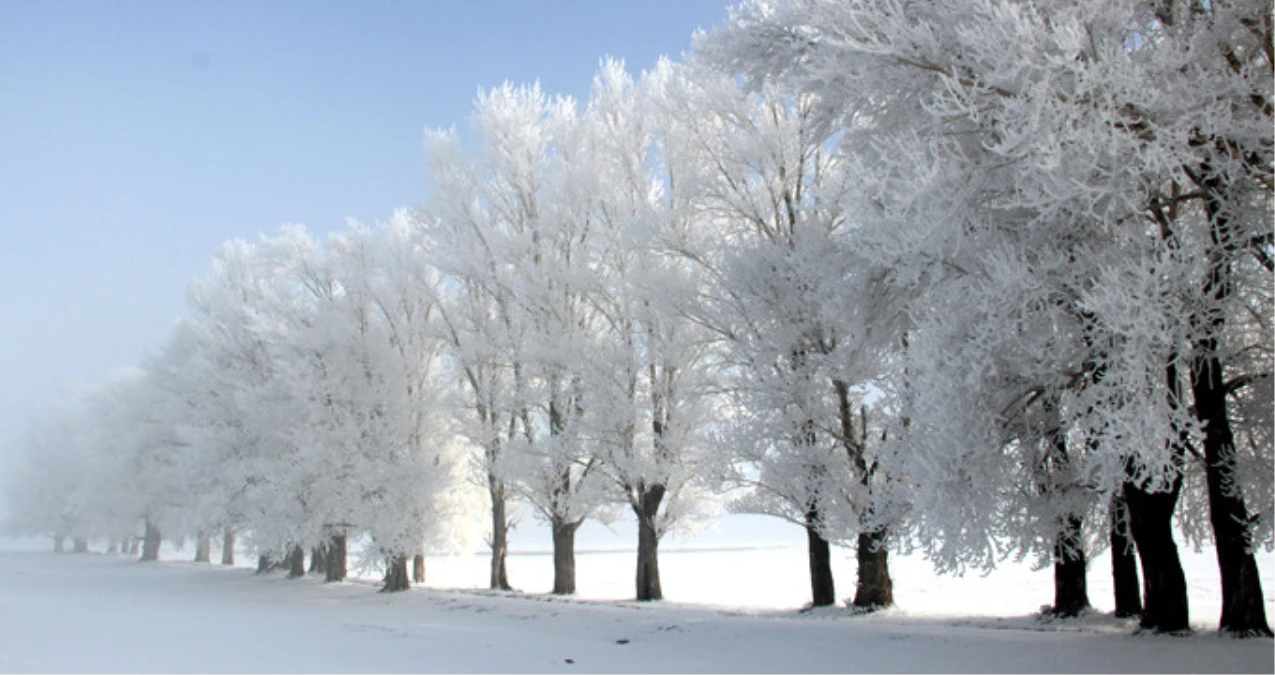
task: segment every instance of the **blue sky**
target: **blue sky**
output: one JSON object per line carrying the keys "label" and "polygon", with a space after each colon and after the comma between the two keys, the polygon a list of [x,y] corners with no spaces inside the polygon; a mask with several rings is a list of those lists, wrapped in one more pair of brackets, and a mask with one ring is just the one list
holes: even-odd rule
{"label": "blue sky", "polygon": [[583,97],[602,56],[623,58],[632,70],[649,68],[662,53],[675,57],[689,47],[692,32],[724,21],[729,0],[420,1],[86,2],[0,1],[0,344],[0,441],[18,434],[26,418],[67,386],[100,380],[115,368],[136,364],[159,344],[171,322],[183,312],[186,281],[208,271],[212,253],[227,238],[252,238],[297,221],[320,233],[342,228],[348,216],[371,222],[424,198],[422,136],[427,127],[464,127],[478,89],[539,79],[545,91]]}

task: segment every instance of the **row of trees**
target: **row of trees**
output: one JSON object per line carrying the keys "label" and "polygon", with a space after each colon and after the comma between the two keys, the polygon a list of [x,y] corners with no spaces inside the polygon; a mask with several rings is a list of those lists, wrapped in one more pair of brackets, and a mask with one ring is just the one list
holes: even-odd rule
{"label": "row of trees", "polygon": [[583,521],[631,512],[638,522],[636,598],[659,599],[658,543],[668,530],[704,516],[713,504],[787,518],[807,531],[813,604],[835,603],[829,544],[853,544],[860,563],[853,605],[867,609],[891,604],[890,547],[919,547],[944,571],[1030,556],[1055,569],[1055,613],[1073,615],[1087,608],[1086,559],[1110,545],[1119,615],[1139,614],[1149,630],[1187,630],[1186,588],[1173,533],[1216,544],[1223,583],[1223,631],[1270,635],[1252,549],[1272,543],[1272,206],[1271,10],[1269,2],[798,1],[745,3],[682,64],[665,61],[635,79],[619,63],[604,62],[585,104],[509,84],[479,96],[471,125],[480,145],[467,151],[454,131],[428,133],[429,192],[423,205],[372,229],[356,224],[321,241],[295,226],[253,244],[230,242],[216,256],[212,275],[191,284],[191,312],[144,368],[65,401],[33,425],[8,474],[11,525],[22,532],[127,537],[143,522],[150,556],[161,536],[245,535],[264,556],[297,558],[313,547],[341,571],[349,536],[387,566],[387,588],[406,588],[408,558],[466,542],[477,503],[486,502],[492,588],[510,588],[505,562],[511,508],[527,504],[551,527],[556,593],[574,592],[574,534]]}
{"label": "row of trees", "polygon": [[461,466],[445,444],[425,441],[439,434],[438,346],[428,338],[422,271],[397,251],[408,231],[394,223],[375,232],[357,228],[328,240],[326,249],[297,227],[257,244],[227,243],[214,261],[214,274],[190,285],[191,316],[176,324],[161,350],[139,369],[122,373],[96,389],[68,397],[31,428],[24,451],[7,476],[11,519],[22,531],[127,539],[144,523],[144,560],[156,557],[161,533],[198,539],[201,552],[213,534],[223,535],[226,554],[232,554],[237,533],[248,533],[252,547],[276,559],[300,546],[327,546],[338,552],[332,575],[344,577],[346,539],[352,534],[369,536],[378,552],[392,558],[456,534],[448,530]]}
{"label": "row of trees", "polygon": [[[860,403],[873,370],[838,364],[839,335],[850,329],[824,309],[843,266],[836,254],[846,223],[834,201],[844,179],[807,102],[743,91],[726,76],[666,62],[635,79],[619,63],[605,63],[585,105],[509,84],[480,96],[471,123],[482,146],[468,153],[453,130],[427,135],[431,190],[425,204],[384,224],[317,238],[296,225],[253,243],[229,241],[213,259],[213,273],[190,286],[190,310],[147,364],[92,391],[69,397],[33,426],[8,474],[11,527],[58,536],[127,538],[142,527],[145,559],[157,555],[159,537],[194,538],[202,552],[215,532],[230,552],[237,537],[268,559],[296,561],[308,549],[325,556],[334,579],[342,576],[349,537],[362,537],[373,561],[388,563],[395,588],[407,582],[407,561],[422,551],[446,549],[470,537],[474,500],[490,506],[491,587],[510,588],[505,567],[511,506],[531,507],[552,528],[556,593],[575,592],[574,534],[586,518],[610,519],[627,509],[637,521],[636,598],[660,598],[658,543],[674,526],[706,517],[722,491],[752,486],[740,507],[786,517],[810,531],[816,604],[835,602],[828,543],[856,533],[866,473],[867,416]],[[863,549],[881,568],[861,601],[865,607],[891,604],[884,546]]]}
{"label": "row of trees", "polygon": [[[852,166],[852,214],[865,272],[880,280],[870,298],[886,298],[902,307],[900,370],[888,382],[900,421],[887,448],[909,499],[893,500],[916,513],[924,547],[941,565],[993,560],[1003,545],[1053,558],[1059,580],[1082,574],[1087,530],[1103,510],[1117,529],[1128,523],[1146,578],[1143,626],[1176,631],[1187,627],[1185,584],[1172,536],[1175,507],[1184,528],[1197,541],[1211,525],[1223,582],[1222,630],[1269,635],[1252,547],[1271,541],[1272,317],[1272,7],[1268,1],[981,2],[876,0],[843,2],[808,1],[781,3],[751,2],[734,13],[729,27],[700,47],[753,84],[818,98],[818,118],[840,130],[838,148]],[[1079,578],[1070,595],[1059,607],[1083,602]],[[1112,536],[1117,565],[1127,548]]]}

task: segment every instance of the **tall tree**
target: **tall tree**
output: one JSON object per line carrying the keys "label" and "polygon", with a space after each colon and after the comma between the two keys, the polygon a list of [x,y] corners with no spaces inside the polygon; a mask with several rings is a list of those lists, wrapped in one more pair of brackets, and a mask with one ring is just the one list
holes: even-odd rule
{"label": "tall tree", "polygon": [[592,233],[598,255],[591,267],[589,302],[595,313],[595,366],[585,375],[587,391],[594,392],[588,412],[588,432],[596,437],[607,474],[638,521],[638,543],[635,588],[637,600],[661,600],[658,548],[662,535],[701,512],[705,489],[712,484],[711,457],[705,433],[716,402],[712,394],[706,332],[683,311],[697,289],[688,263],[665,243],[689,236],[694,227],[684,182],[691,170],[675,139],[666,134],[671,110],[660,103],[676,73],[667,61],[634,80],[617,61],[605,62],[596,77],[588,113],[596,160],[590,164],[597,227]]}
{"label": "tall tree", "polygon": [[700,293],[690,313],[717,336],[720,356],[735,375],[728,386],[738,398],[737,434],[727,442],[747,468],[742,478],[757,488],[739,507],[785,517],[807,529],[813,602],[818,606],[835,602],[828,540],[855,539],[861,573],[853,604],[865,609],[893,603],[884,521],[868,525],[876,463],[871,454],[861,400],[866,384],[885,367],[872,341],[887,333],[887,317],[873,316],[865,301],[857,310],[851,296],[858,287],[843,199],[846,176],[832,147],[833,131],[815,116],[816,97],[784,95],[771,88],[749,95],[733,81],[701,65],[701,71],[682,79],[682,85],[670,99],[677,145],[688,147],[698,169],[685,179],[701,235],[674,244],[699,273]]}

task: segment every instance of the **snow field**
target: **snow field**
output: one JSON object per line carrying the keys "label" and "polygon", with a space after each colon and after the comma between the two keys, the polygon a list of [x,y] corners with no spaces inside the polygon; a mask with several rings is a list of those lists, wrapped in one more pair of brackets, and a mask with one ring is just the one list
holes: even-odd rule
{"label": "snow field", "polygon": [[[163,550],[166,561],[146,565],[118,555],[55,555],[44,551],[0,551],[0,672],[1240,672],[1272,672],[1271,640],[1231,640],[1215,636],[1217,582],[1211,552],[1183,552],[1197,634],[1185,638],[1131,634],[1131,624],[1100,613],[1069,622],[1039,623],[1030,615],[1051,598],[1051,572],[1009,563],[988,576],[939,577],[918,557],[896,556],[893,561],[898,609],[857,618],[838,608],[799,613],[805,595],[804,552],[797,546],[666,550],[661,559],[666,603],[631,603],[633,553],[623,551],[579,552],[579,596],[566,600],[544,595],[551,584],[551,557],[537,553],[511,554],[509,575],[521,593],[486,592],[486,558],[478,554],[429,558],[426,587],[399,594],[377,594],[375,578],[327,585],[314,578],[287,580],[281,572],[260,576],[248,570],[187,562],[192,551]],[[1098,612],[1111,610],[1105,556],[1091,565],[1090,594]],[[854,570],[851,552],[838,549],[835,563],[841,597],[852,592]],[[1268,609],[1272,613],[1272,554],[1259,556]]]}
{"label": "snow field", "polygon": [[[703,549],[691,546],[660,551],[661,578],[666,604],[678,603],[747,612],[792,611],[807,605],[810,593],[806,551],[797,545],[775,544]],[[931,564],[919,555],[892,556],[890,561],[897,607],[888,614],[900,616],[960,618],[970,617],[1019,618],[1034,614],[1053,600],[1052,567],[1034,571],[1029,563],[1005,562],[988,575],[972,570],[963,576],[937,575]],[[592,551],[577,551],[577,597],[592,600],[624,601],[632,599],[634,552],[614,550]],[[1214,631],[1220,612],[1220,581],[1212,548],[1198,552],[1183,548],[1180,553],[1187,580],[1193,628],[1202,632]],[[427,557],[426,586],[439,589],[486,588],[488,571],[486,554]],[[552,587],[552,558],[548,552],[513,552],[507,563],[513,587],[530,594],[548,593]],[[1110,613],[1114,608],[1109,556],[1104,553],[1090,562],[1088,580],[1089,596],[1096,612]],[[833,567],[839,599],[853,596],[856,567],[853,550],[837,547],[833,549]],[[1261,552],[1258,557],[1269,617],[1275,617],[1275,553]]]}

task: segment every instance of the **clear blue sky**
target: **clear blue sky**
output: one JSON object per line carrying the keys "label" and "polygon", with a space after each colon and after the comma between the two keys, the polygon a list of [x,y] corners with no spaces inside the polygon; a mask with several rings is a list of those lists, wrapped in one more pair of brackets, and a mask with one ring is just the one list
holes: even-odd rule
{"label": "clear blue sky", "polygon": [[186,282],[209,271],[211,254],[227,238],[253,238],[286,222],[299,222],[320,233],[340,229],[348,216],[370,223],[424,196],[422,139],[425,128],[464,126],[478,89],[539,79],[545,91],[584,97],[600,58],[609,55],[624,59],[632,70],[649,68],[662,53],[675,57],[689,47],[692,31],[724,21],[729,0],[528,1],[229,1],[129,2],[0,0],[0,442],[19,433],[26,417],[70,384],[99,381],[115,368],[135,364],[158,345],[172,322],[183,312]]}

